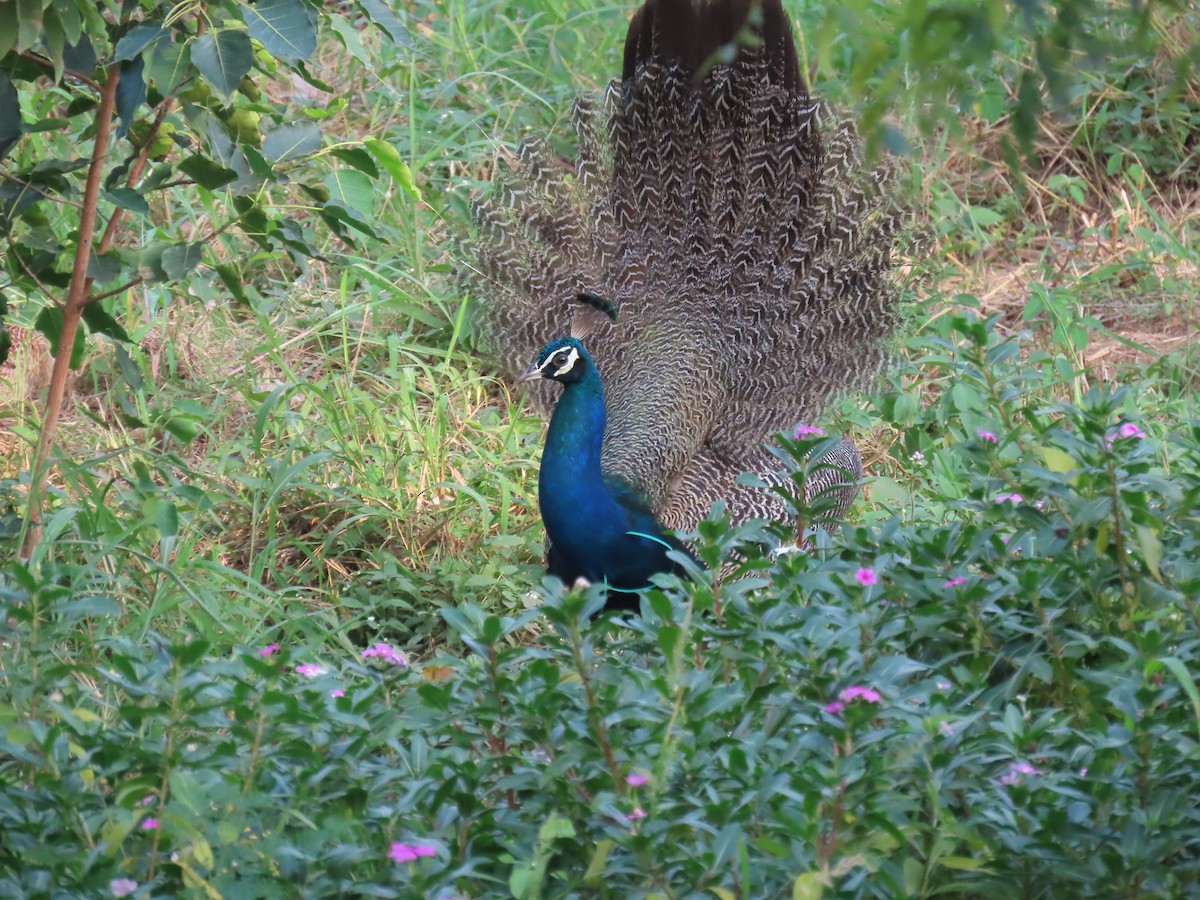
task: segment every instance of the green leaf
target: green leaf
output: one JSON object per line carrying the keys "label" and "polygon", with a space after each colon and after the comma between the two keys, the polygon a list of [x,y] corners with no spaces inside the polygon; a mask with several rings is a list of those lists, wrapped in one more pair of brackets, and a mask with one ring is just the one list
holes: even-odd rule
{"label": "green leaf", "polygon": [[1079,468],[1077,461],[1067,453],[1056,448],[1044,446],[1037,446],[1036,451],[1048,470],[1057,474],[1066,474]]}
{"label": "green leaf", "polygon": [[134,26],[118,40],[114,53],[113,62],[124,62],[133,60],[139,57],[145,49],[169,34],[167,30],[156,24],[142,23]]}
{"label": "green leaf", "polygon": [[[55,304],[42,309],[35,321],[35,328],[46,337],[50,345],[52,354],[57,355],[64,322],[64,310]],[[77,329],[75,335],[69,364],[71,369],[78,369],[82,362],[86,346],[86,336],[83,329]]]}
{"label": "green leaf", "polygon": [[120,79],[117,86],[116,108],[121,123],[116,132],[117,137],[123,137],[135,119],[138,110],[147,95],[147,89],[143,74],[145,64],[143,58],[140,56],[133,60],[121,63],[120,68]]}
{"label": "green leaf", "polygon": [[576,833],[574,826],[570,820],[558,814],[552,814],[541,827],[539,831],[539,841],[548,842],[558,839],[575,837]]}
{"label": "green leaf", "polygon": [[1198,736],[1200,736],[1200,693],[1194,680],[1183,661],[1175,657],[1162,657],[1157,661],[1167,668],[1176,678],[1191,701],[1196,722]]}
{"label": "green leaf", "polygon": [[134,188],[122,187],[104,193],[105,198],[116,206],[141,215],[149,214],[149,207],[147,202],[140,192]]}
{"label": "green leaf", "polygon": [[103,301],[90,303],[83,308],[82,318],[92,333],[100,333],[119,341],[132,342],[124,327],[103,307]]}
{"label": "green leaf", "polygon": [[608,856],[614,844],[613,840],[605,838],[597,842],[594,853],[583,878],[584,884],[591,886],[598,883],[606,868]]}
{"label": "green leaf", "polygon": [[371,180],[360,172],[342,168],[330,173],[323,182],[330,192],[331,200],[368,216],[374,215],[375,209],[375,196]]}
{"label": "green leaf", "polygon": [[245,19],[250,37],[259,41],[271,55],[290,63],[295,63],[310,58],[316,49],[317,35],[317,11],[302,0],[259,0],[259,2],[243,7]]}
{"label": "green leaf", "polygon": [[10,2],[0,2],[0,57],[4,56],[15,46],[18,36],[18,22],[17,3],[9,1]]}
{"label": "green leaf", "polygon": [[319,127],[312,122],[294,122],[277,127],[264,136],[262,148],[264,155],[274,163],[279,163],[310,156],[322,149],[323,145],[322,135]]}
{"label": "green leaf", "polygon": [[[23,132],[23,125],[18,94],[7,73],[0,70],[0,159],[4,158],[8,151],[19,139]],[[12,5],[0,3],[0,8],[6,5]]]}
{"label": "green leaf", "polygon": [[231,100],[242,79],[251,69],[253,62],[253,50],[250,38],[244,30],[223,29],[203,35],[194,42],[191,49],[192,62],[213,88],[227,103]]}
{"label": "green leaf", "polygon": [[421,190],[416,186],[410,167],[400,157],[399,153],[391,144],[375,138],[366,138],[363,142],[364,147],[371,153],[405,191],[418,201],[422,200]]}
{"label": "green leaf", "polygon": [[185,44],[164,41],[156,44],[146,58],[146,66],[143,77],[155,87],[164,96],[172,95],[188,74],[191,66],[191,58],[190,47]]}
{"label": "green leaf", "polygon": [[229,263],[215,265],[215,270],[221,281],[237,301],[248,306],[250,301],[245,289],[240,272],[234,264]]}
{"label": "green leaf", "polygon": [[808,872],[797,876],[793,883],[792,896],[793,900],[820,900],[823,892],[823,880],[820,872]]}
{"label": "green leaf", "polygon": [[1161,582],[1160,565],[1163,555],[1163,545],[1157,534],[1151,527],[1144,525],[1134,525],[1135,537],[1143,559],[1153,578]]}
{"label": "green leaf", "polygon": [[411,45],[412,41],[410,33],[392,7],[381,0],[359,0],[358,5],[369,19],[389,36],[393,42],[405,46]]}
{"label": "green leaf", "polygon": [[238,174],[233,170],[212,159],[198,155],[194,155],[182,161],[178,166],[179,170],[191,178],[200,186],[208,190],[216,190],[229,184],[238,178]]}
{"label": "green leaf", "polygon": [[203,242],[183,243],[167,246],[162,253],[162,268],[168,278],[175,281],[181,280],[199,265],[202,260]]}

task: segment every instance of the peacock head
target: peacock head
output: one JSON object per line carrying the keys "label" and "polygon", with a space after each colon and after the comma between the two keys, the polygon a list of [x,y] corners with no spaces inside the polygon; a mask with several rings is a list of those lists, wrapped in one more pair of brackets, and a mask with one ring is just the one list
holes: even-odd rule
{"label": "peacock head", "polygon": [[565,386],[579,381],[595,366],[589,354],[580,341],[574,337],[563,337],[552,342],[543,348],[532,363],[517,379],[517,383],[523,383],[540,379],[554,380]]}

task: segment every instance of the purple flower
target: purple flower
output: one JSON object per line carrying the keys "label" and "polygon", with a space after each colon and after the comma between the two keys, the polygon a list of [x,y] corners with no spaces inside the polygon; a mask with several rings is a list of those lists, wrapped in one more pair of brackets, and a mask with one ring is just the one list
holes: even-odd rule
{"label": "purple flower", "polygon": [[646,818],[647,814],[641,807],[636,807],[626,816],[630,820],[638,820]]}
{"label": "purple flower", "polygon": [[141,821],[140,828],[144,830],[153,830],[158,829],[159,825],[157,818],[149,817]]}
{"label": "purple flower", "polygon": [[824,710],[828,713],[836,715],[842,712],[846,706],[841,700],[835,700],[824,705]]}
{"label": "purple flower", "polygon": [[796,425],[793,436],[797,439],[808,437],[821,437],[825,435],[825,431],[821,427],[812,426],[802,423]]}
{"label": "purple flower", "polygon": [[958,576],[945,581],[943,586],[946,588],[956,587],[966,582],[967,578],[964,576]]}
{"label": "purple flower", "polygon": [[340,688],[335,688],[330,691],[330,696],[334,698],[340,698],[345,696],[344,690]]}
{"label": "purple flower", "polygon": [[877,704],[881,702],[882,698],[878,691],[869,687],[858,685],[853,685],[842,690],[837,697],[844,703],[849,703],[857,699],[861,699],[869,703]]}
{"label": "purple flower", "polygon": [[280,643],[271,643],[264,646],[258,651],[258,655],[262,658],[268,658],[276,653],[280,648]]}
{"label": "purple flower", "polygon": [[127,897],[136,891],[138,887],[138,882],[128,878],[118,878],[110,881],[109,887],[114,897]]}
{"label": "purple flower", "polygon": [[401,842],[392,842],[388,857],[398,863],[412,862],[422,857],[430,857],[436,855],[436,847],[424,844],[409,844]]}
{"label": "purple flower", "polygon": [[955,733],[952,725],[948,722],[943,720],[939,723],[939,727],[943,735],[947,737],[952,737]]}
{"label": "purple flower", "polygon": [[648,780],[647,776],[643,773],[639,772],[632,772],[626,776],[626,783],[632,787],[639,787],[645,785]]}
{"label": "purple flower", "polygon": [[986,443],[994,444],[998,443],[998,436],[993,432],[982,429],[978,429],[976,433],[977,437]]}
{"label": "purple flower", "polygon": [[1040,775],[1044,773],[1030,764],[1021,762],[1022,763],[1013,763],[1005,774],[996,779],[997,784],[1004,786],[1010,786],[1021,783],[1022,777]]}
{"label": "purple flower", "polygon": [[362,659],[378,658],[393,665],[406,666],[409,664],[407,656],[402,652],[392,647],[386,643],[380,642],[367,649],[362,652]]}
{"label": "purple flower", "polygon": [[1079,777],[1086,777],[1088,772],[1088,767],[1084,767],[1080,768],[1078,773]]}
{"label": "purple flower", "polygon": [[157,798],[154,794],[146,794],[141,800],[137,802],[136,806],[141,807],[147,807],[153,805]]}
{"label": "purple flower", "polygon": [[855,573],[856,580],[864,587],[876,584],[878,580],[876,573],[872,568],[866,567],[860,567]]}
{"label": "purple flower", "polygon": [[925,457],[921,451],[918,450],[913,452],[910,456],[911,461],[920,463],[924,461]]}
{"label": "purple flower", "polygon": [[1134,423],[1126,422],[1119,426],[1118,431],[1118,435],[1123,438],[1135,438],[1142,441],[1146,436],[1142,429]]}
{"label": "purple flower", "polygon": [[1013,492],[1011,493],[1003,493],[996,496],[994,502],[998,504],[1008,502],[1010,502],[1015,505],[1019,504],[1024,501],[1022,495],[1018,493]]}
{"label": "purple flower", "polygon": [[325,673],[325,669],[321,665],[314,663],[305,663],[295,666],[295,672],[299,675],[310,678],[315,678]]}

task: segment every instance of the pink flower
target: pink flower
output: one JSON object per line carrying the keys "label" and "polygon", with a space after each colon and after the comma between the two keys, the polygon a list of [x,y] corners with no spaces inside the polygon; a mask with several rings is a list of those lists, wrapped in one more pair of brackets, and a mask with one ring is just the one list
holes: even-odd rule
{"label": "pink flower", "polygon": [[1118,435],[1123,438],[1135,438],[1142,441],[1146,436],[1142,429],[1134,423],[1126,422],[1121,425],[1118,429]]}
{"label": "pink flower", "polygon": [[436,850],[433,846],[422,844],[409,844],[401,842],[392,842],[388,857],[398,863],[412,862],[422,857],[430,857],[436,855]]}
{"label": "pink flower", "polygon": [[1015,505],[1019,504],[1024,501],[1021,494],[1013,492],[1014,493],[1003,493],[996,496],[994,502],[998,504],[1008,502],[1010,502]]}
{"label": "pink flower", "polygon": [[390,646],[389,644],[380,642],[362,652],[362,659],[378,658],[394,665],[405,666],[409,665],[407,656],[402,652]]}
{"label": "pink flower", "polygon": [[134,880],[126,878],[118,878],[110,881],[109,887],[114,897],[127,897],[136,891],[139,883]]}
{"label": "pink flower", "polygon": [[839,699],[844,703],[849,703],[856,699],[861,699],[869,703],[877,704],[881,702],[882,698],[879,692],[875,689],[859,685],[855,685],[846,688],[839,693]]}
{"label": "pink flower", "polygon": [[824,710],[828,713],[836,715],[842,712],[846,706],[841,700],[836,700],[824,705]]}
{"label": "pink flower", "polygon": [[821,437],[825,435],[825,431],[821,427],[812,426],[802,423],[796,425],[794,432],[794,438],[799,439],[806,437]]}
{"label": "pink flower", "polygon": [[998,436],[993,432],[982,429],[978,429],[976,433],[978,438],[987,443],[995,444],[998,443]]}
{"label": "pink flower", "polygon": [[310,678],[315,678],[325,673],[325,669],[317,663],[305,663],[295,666],[295,672],[299,675]]}
{"label": "pink flower", "polygon": [[952,737],[955,733],[952,725],[948,722],[943,720],[943,721],[939,723],[939,727],[943,735],[947,737]]}
{"label": "pink flower", "polygon": [[140,828],[144,830],[156,830],[159,826],[159,821],[153,817],[149,817],[141,821]]}
{"label": "pink flower", "polygon": [[648,779],[646,775],[640,772],[632,772],[626,776],[626,782],[629,786],[638,787],[645,785],[647,783]]}
{"label": "pink flower", "polygon": [[856,580],[863,586],[868,586],[876,584],[878,580],[875,572],[872,568],[866,567],[860,567],[855,573]]}
{"label": "pink flower", "polygon": [[946,588],[956,587],[966,582],[968,579],[964,576],[959,576],[945,581],[943,586]]}
{"label": "pink flower", "polygon": [[262,658],[268,658],[277,652],[280,648],[280,643],[271,643],[264,646],[258,651],[258,655]]}
{"label": "pink flower", "polygon": [[335,688],[330,691],[330,696],[334,698],[340,698],[345,696],[344,690],[340,688]]}
{"label": "pink flower", "polygon": [[647,814],[641,807],[636,807],[626,816],[630,820],[638,820],[646,818]]}
{"label": "pink flower", "polygon": [[144,796],[141,800],[137,802],[136,806],[141,807],[147,807],[153,805],[157,799],[155,795],[149,794]]}
{"label": "pink flower", "polygon": [[1079,777],[1086,777],[1088,771],[1088,767],[1084,767],[1080,768],[1078,773]]}
{"label": "pink flower", "polygon": [[1030,764],[1021,762],[1023,763],[1013,763],[1005,774],[996,779],[997,784],[1004,786],[1009,786],[1021,783],[1022,776],[1031,776],[1044,774],[1043,772]]}
{"label": "pink flower", "polygon": [[923,462],[925,458],[921,451],[918,450],[913,452],[910,456],[910,460],[914,462]]}

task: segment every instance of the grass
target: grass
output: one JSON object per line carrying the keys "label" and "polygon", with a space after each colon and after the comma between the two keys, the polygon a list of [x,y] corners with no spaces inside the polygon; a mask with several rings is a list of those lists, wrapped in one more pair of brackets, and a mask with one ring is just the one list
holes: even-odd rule
{"label": "grass", "polygon": [[[1005,168],[1001,120],[968,115],[962,129],[920,145],[918,201],[931,210],[938,237],[891,384],[831,411],[831,424],[862,437],[871,477],[849,527],[812,557],[763,558],[747,535],[705,525],[714,552],[745,555],[747,579],[696,593],[656,592],[646,618],[612,635],[584,623],[587,598],[550,595],[545,615],[527,610],[542,578],[534,486],[541,430],[476,356],[453,267],[468,200],[527,133],[562,134],[571,94],[602,85],[619,66],[624,10],[543,3],[414,4],[411,47],[393,47],[364,32],[358,45],[323,44],[315,70],[354,100],[335,116],[334,133],[387,137],[412,167],[421,200],[399,187],[374,192],[377,241],[324,239],[324,262],[300,273],[276,260],[250,260],[252,309],[234,307],[201,272],[188,298],[132,291],[125,300],[132,347],[100,346],[76,384],[39,556],[4,577],[0,763],[38,803],[11,804],[3,827],[22,842],[24,867],[0,851],[0,870],[13,894],[103,895],[110,878],[128,873],[163,896],[299,890],[309,895],[624,896],[923,895],[1040,896],[1049,891],[1180,897],[1196,886],[1194,812],[1184,803],[1195,774],[1195,545],[1197,248],[1183,138],[1149,74],[1121,90],[1094,83],[1080,126],[1047,125],[1023,174]],[[860,680],[881,688],[889,704],[834,719],[822,705]],[[388,839],[436,841],[438,861],[397,871],[383,860]],[[0,508],[10,529],[28,478],[16,453],[0,469]],[[413,664],[402,672],[360,658],[378,640],[404,648]],[[1050,512],[992,503],[1000,489],[1051,500]],[[1149,439],[1104,449],[1116,422],[1137,422]],[[849,576],[865,560],[881,572],[879,590],[860,590]],[[162,830],[141,834],[141,796],[151,796]],[[1054,776],[996,784],[1023,763]],[[219,222],[219,201],[173,214]],[[719,591],[729,619],[695,616]],[[290,674],[298,662],[327,667],[313,683]],[[651,785],[631,791],[625,773],[646,769]],[[1131,97],[1162,128],[1129,118]],[[36,853],[37,840],[57,841],[59,860]],[[1006,436],[995,449],[976,438],[986,428]],[[957,598],[944,583],[979,575]],[[13,430],[31,442],[35,421]]]}

